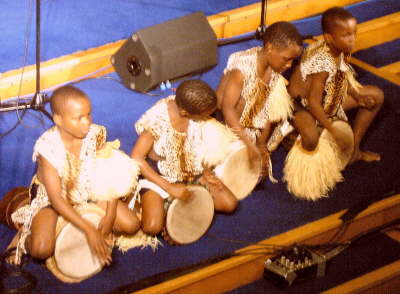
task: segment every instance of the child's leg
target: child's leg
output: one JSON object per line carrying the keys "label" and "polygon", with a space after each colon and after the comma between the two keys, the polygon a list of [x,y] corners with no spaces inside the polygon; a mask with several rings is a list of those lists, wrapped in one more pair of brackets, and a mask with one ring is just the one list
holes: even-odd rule
{"label": "child's leg", "polygon": [[214,206],[215,211],[226,213],[233,213],[236,209],[238,205],[239,201],[238,200],[229,188],[224,185],[220,179],[213,174],[210,174],[206,176],[204,175],[199,179],[199,183],[207,188],[213,198]]}
{"label": "child's leg", "polygon": [[319,133],[317,127],[315,118],[306,110],[298,110],[294,115],[293,122],[296,129],[299,133],[301,137],[301,143],[303,148],[308,151],[313,151],[317,147],[319,139]]}
{"label": "child's leg", "polygon": [[352,162],[359,160],[363,160],[368,162],[380,160],[380,155],[369,151],[360,151],[360,145],[361,141],[371,123],[379,111],[384,101],[384,95],[381,89],[378,88],[378,87],[366,85],[361,88],[359,92],[360,97],[369,97],[373,104],[369,107],[364,106],[360,100],[355,99],[352,95],[347,95],[343,105],[345,111],[355,108],[359,108],[353,125],[354,139],[354,152]]}
{"label": "child's leg", "polygon": [[135,234],[140,228],[140,221],[136,215],[135,212],[129,209],[127,204],[119,200],[118,201],[118,202],[116,210],[116,216],[114,226],[114,231],[121,233],[130,234]]}
{"label": "child's leg", "polygon": [[151,190],[147,190],[149,191],[145,192],[141,199],[142,211],[142,217],[141,221],[142,227],[143,232],[150,235],[156,235],[162,231],[164,227],[165,223],[165,218],[164,199],[160,197],[157,193]]}
{"label": "child's leg", "polygon": [[231,191],[224,185],[222,189],[220,190],[214,191],[210,191],[213,198],[215,211],[231,214],[229,213],[233,213],[236,209],[238,205],[238,201],[237,199]]}
{"label": "child's leg", "polygon": [[58,215],[54,209],[48,207],[42,209],[37,213],[33,219],[31,227],[31,232],[30,236],[26,239],[26,248],[29,254],[33,257],[39,259],[45,259],[53,255],[55,244],[56,236],[56,226],[58,218]]}

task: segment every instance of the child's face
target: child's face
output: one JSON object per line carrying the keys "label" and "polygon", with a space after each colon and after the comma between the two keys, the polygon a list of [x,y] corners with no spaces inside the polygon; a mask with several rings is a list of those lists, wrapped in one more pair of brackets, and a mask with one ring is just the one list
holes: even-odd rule
{"label": "child's face", "polygon": [[66,102],[63,113],[60,116],[59,123],[57,124],[61,129],[72,137],[81,139],[85,138],[89,131],[90,126],[92,122],[91,113],[91,105],[89,100],[85,98],[79,98],[75,99],[70,99]]}
{"label": "child's face", "polygon": [[291,43],[288,47],[284,48],[279,47],[269,44],[263,49],[267,51],[267,59],[268,63],[272,68],[275,72],[281,73],[285,71],[291,67],[294,60],[300,55],[302,51],[302,47],[298,46],[297,44]]}
{"label": "child's face", "polygon": [[350,54],[353,50],[355,46],[357,27],[357,23],[356,19],[353,18],[346,20],[337,21],[333,27],[331,33],[327,34],[327,39],[330,44],[337,50],[346,54]]}

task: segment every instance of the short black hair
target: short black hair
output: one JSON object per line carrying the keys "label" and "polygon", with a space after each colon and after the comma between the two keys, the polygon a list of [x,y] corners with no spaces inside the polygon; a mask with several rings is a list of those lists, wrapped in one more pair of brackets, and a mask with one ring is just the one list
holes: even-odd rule
{"label": "short black hair", "polygon": [[185,110],[190,114],[200,114],[212,109],[217,106],[217,97],[215,92],[208,84],[201,80],[196,79],[192,80],[187,80],[181,83],[178,87],[176,91],[175,101],[179,107]]}
{"label": "short black hair", "polygon": [[264,47],[268,42],[275,46],[281,48],[286,48],[292,44],[296,44],[301,47],[303,46],[303,39],[301,35],[295,26],[289,22],[284,21],[280,21],[272,24],[266,29],[263,35],[263,39]]}
{"label": "short black hair", "polygon": [[87,99],[89,100],[88,96],[81,90],[74,86],[70,85],[66,85],[56,89],[52,94],[50,98],[50,104],[51,110],[53,114],[62,114],[62,112],[64,108],[67,101],[71,99],[75,99],[80,98]]}
{"label": "short black hair", "polygon": [[336,6],[329,9],[325,11],[322,15],[321,24],[323,33],[332,33],[333,28],[337,23],[339,21],[346,21],[350,19],[355,19],[355,17],[348,11],[341,7]]}

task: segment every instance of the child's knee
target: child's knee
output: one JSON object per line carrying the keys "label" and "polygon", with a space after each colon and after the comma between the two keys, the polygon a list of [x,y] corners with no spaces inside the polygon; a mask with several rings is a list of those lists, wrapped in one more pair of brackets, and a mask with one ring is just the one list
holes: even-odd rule
{"label": "child's knee", "polygon": [[29,251],[30,254],[33,258],[42,260],[47,258],[53,255],[54,251],[54,242],[50,241],[51,240],[46,240],[39,238],[31,238],[30,242]]}
{"label": "child's knee", "polygon": [[159,234],[162,230],[164,225],[163,222],[162,222],[155,220],[149,220],[142,222],[141,227],[144,233],[148,234],[149,235],[154,235],[152,236]]}
{"label": "child's knee", "polygon": [[236,199],[231,199],[233,200],[226,201],[226,202],[223,206],[223,207],[219,209],[219,211],[227,214],[231,214],[234,213],[238,206],[239,201]]}
{"label": "child's knee", "polygon": [[137,218],[129,220],[125,225],[124,232],[125,233],[131,235],[135,234],[140,228],[141,225],[139,220]]}

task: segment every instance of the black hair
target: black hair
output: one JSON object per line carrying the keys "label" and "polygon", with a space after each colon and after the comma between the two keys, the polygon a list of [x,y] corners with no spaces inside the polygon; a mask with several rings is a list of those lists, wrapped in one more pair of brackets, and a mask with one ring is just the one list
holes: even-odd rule
{"label": "black hair", "polygon": [[61,114],[67,101],[70,99],[74,99],[79,98],[89,99],[87,95],[81,90],[74,86],[70,85],[66,85],[59,88],[55,90],[52,94],[50,98],[50,104],[51,110],[53,114]]}
{"label": "black hair", "polygon": [[303,38],[294,25],[288,22],[284,21],[280,21],[273,24],[268,27],[267,28],[263,35],[263,39],[264,47],[268,42],[275,46],[281,48],[286,48],[293,43],[301,47],[303,46]]}
{"label": "black hair", "polygon": [[339,20],[340,21],[346,21],[350,19],[355,19],[355,17],[349,12],[342,7],[332,7],[324,12],[322,15],[321,24],[323,33],[332,33],[333,28]]}
{"label": "black hair", "polygon": [[176,91],[175,101],[178,106],[179,107],[185,110],[190,114],[200,114],[204,112],[212,109],[217,106],[217,97],[215,92],[208,84],[201,80],[186,80],[179,85]]}

